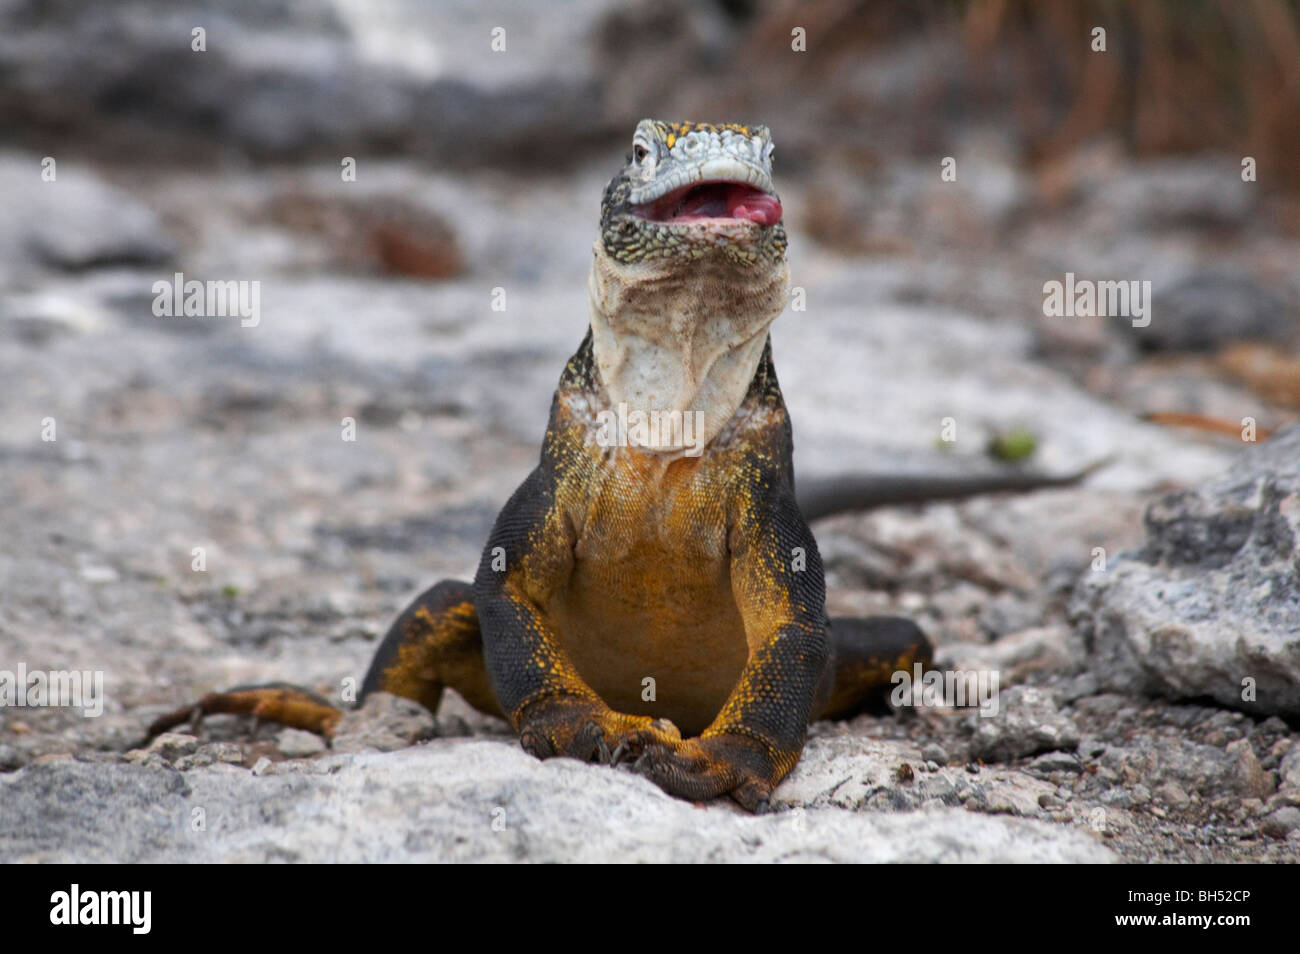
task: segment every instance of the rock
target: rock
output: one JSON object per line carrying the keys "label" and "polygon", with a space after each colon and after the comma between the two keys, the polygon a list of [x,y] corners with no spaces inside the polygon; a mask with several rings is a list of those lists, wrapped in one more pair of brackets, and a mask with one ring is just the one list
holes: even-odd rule
{"label": "rock", "polygon": [[1247,447],[1226,476],[1196,488],[1169,494],[1150,504],[1145,517],[1146,539],[1142,549],[1119,556],[1105,573],[1088,573],[1077,588],[1071,611],[1080,628],[1092,669],[1105,687],[1125,692],[1161,694],[1175,698],[1211,697],[1228,706],[1264,714],[1300,714],[1300,589],[1300,426],[1293,426],[1262,445]]}
{"label": "rock", "polygon": [[1190,797],[1178,783],[1173,781],[1167,781],[1156,787],[1153,793],[1154,798],[1175,809],[1182,809],[1187,807],[1191,801]]}
{"label": "rock", "polygon": [[326,744],[321,737],[313,733],[297,729],[287,728],[280,731],[276,738],[276,748],[288,758],[303,758],[313,756],[326,751]]}
{"label": "rock", "polygon": [[943,747],[935,743],[928,743],[922,750],[922,758],[929,762],[933,762],[939,765],[945,765],[948,761],[948,756]]}
{"label": "rock", "polygon": [[198,738],[193,735],[173,732],[165,732],[156,737],[147,748],[146,752],[160,757],[167,762],[173,762],[182,757],[190,755],[197,751],[199,744]]}
{"label": "rock", "polygon": [[1300,742],[1294,742],[1282,758],[1278,766],[1279,788],[1283,789],[1300,791]]}
{"label": "rock", "polygon": [[998,594],[986,604],[980,614],[980,624],[994,639],[1000,641],[1022,631],[1033,629],[1042,618],[1041,606],[1036,602],[1012,591],[1005,591]]}
{"label": "rock", "polygon": [[1072,719],[1060,711],[1055,698],[1049,691],[1032,687],[1016,686],[1000,693],[998,714],[990,717],[975,715],[968,716],[967,725],[973,732],[971,747],[972,754],[987,761],[1007,761],[1044,751],[1075,748],[1079,739],[1079,733]]}
{"label": "rock", "polygon": [[1094,695],[1099,692],[1099,685],[1095,675],[1091,673],[1085,672],[1071,677],[1058,686],[1056,690],[1058,697],[1064,705],[1072,703],[1080,699]]}
{"label": "rock", "polygon": [[1265,799],[1275,791],[1275,784],[1271,774],[1262,768],[1248,739],[1241,739],[1229,744],[1226,748],[1227,753],[1233,758],[1232,774],[1236,789],[1242,796]]}
{"label": "rock", "polygon": [[[609,130],[611,120],[589,39],[615,4],[610,0],[581,0],[566,6],[564,17],[498,0],[451,0],[431,5],[412,0],[394,0],[377,13],[341,4],[306,5],[290,0],[231,0],[216,7],[194,0],[142,0],[100,5],[67,0],[16,0],[0,5],[0,71],[29,124],[56,130],[75,125],[79,140],[99,138],[141,151],[159,143],[210,142],[257,155],[330,154],[364,156],[381,147],[448,159],[559,156]],[[191,50],[191,29],[206,28],[206,51]],[[505,51],[492,52],[493,29],[504,28]]]}
{"label": "rock", "polygon": [[1125,809],[1129,808],[1135,803],[1131,793],[1122,789],[1114,788],[1108,790],[1102,794],[1101,799],[1102,803],[1110,807],[1120,809]]}
{"label": "rock", "polygon": [[[332,270],[365,273],[381,272],[418,278],[443,279],[458,275],[464,268],[464,257],[452,228],[440,215],[402,195],[368,194],[358,197],[311,193],[298,190],[275,197],[262,212],[267,221],[294,231],[298,242],[323,244],[326,255],[321,265]],[[367,422],[391,424],[401,419],[401,410],[372,405],[362,410]]]}
{"label": "rock", "polygon": [[1056,772],[1068,772],[1077,774],[1082,772],[1082,767],[1077,758],[1065,752],[1049,752],[1034,759],[1028,767],[1028,771],[1040,774],[1050,774]]}
{"label": "rock", "polygon": [[1095,191],[1085,215],[1105,219],[1113,228],[1123,226],[1139,229],[1157,229],[1190,227],[1229,228],[1243,226],[1256,208],[1257,195],[1249,189],[1220,187],[1222,171],[1218,163],[1195,158],[1169,158],[1150,161],[1120,176],[1099,177],[1092,182]]}
{"label": "rock", "polygon": [[1025,817],[1034,817],[1040,814],[1040,798],[1051,797],[1047,792],[1036,795],[1011,789],[1005,789],[986,795],[984,810],[991,814],[1004,814]]}
{"label": "rock", "polygon": [[20,750],[13,746],[6,744],[0,744],[0,771],[8,771],[19,768],[23,765],[25,760]]}
{"label": "rock", "polygon": [[1084,759],[1091,759],[1101,755],[1105,751],[1106,745],[1096,738],[1091,736],[1083,736],[1075,748],[1080,757]]}
{"label": "rock", "polygon": [[183,756],[175,760],[171,765],[179,771],[187,771],[194,768],[207,766],[213,764],[216,760],[209,754],[201,750],[189,755]]}
{"label": "rock", "polygon": [[362,708],[345,713],[334,733],[332,747],[335,752],[360,752],[370,750],[385,752],[399,750],[433,737],[436,725],[434,716],[423,706],[411,700],[385,693],[372,693],[366,697]]}
{"label": "rock", "polygon": [[242,764],[245,756],[242,746],[236,743],[228,742],[214,742],[200,746],[199,753],[208,755],[215,762]]}
{"label": "rock", "polygon": [[1300,808],[1288,806],[1277,810],[1267,815],[1261,820],[1260,827],[1261,832],[1270,837],[1280,840],[1286,839],[1294,832],[1300,829]]}
{"label": "rock", "polygon": [[[27,768],[0,778],[0,802],[5,805],[6,837],[0,844],[0,861],[265,862],[597,861],[613,858],[631,862],[751,861],[940,862],[1110,862],[1115,856],[1085,833],[1036,821],[978,816],[953,808],[889,814],[811,809],[747,817],[725,802],[699,807],[669,797],[635,773],[561,759],[540,762],[508,743],[441,739],[434,744],[381,754],[331,755],[312,762],[290,763],[313,771],[278,772],[259,777],[220,764],[182,774],[163,769],[69,761]],[[219,824],[222,837],[194,837],[188,823],[194,806],[203,805],[210,830]],[[102,825],[103,806],[112,805],[114,825]]]}
{"label": "rock", "polygon": [[1300,807],[1300,789],[1282,789],[1269,798],[1267,804],[1267,810],[1273,810],[1287,806],[1295,806]]}
{"label": "rock", "polygon": [[42,181],[39,156],[7,154],[0,156],[0,199],[7,211],[5,226],[0,232],[0,249],[5,255],[70,270],[112,265],[157,265],[169,261],[175,253],[175,244],[159,216],[142,202],[71,160],[59,164],[55,181]]}
{"label": "rock", "polygon": [[102,183],[71,177],[72,170],[65,170],[58,181],[45,186],[52,201],[44,205],[42,215],[30,222],[29,245],[44,262],[67,269],[80,269],[108,265],[145,265],[166,263],[174,253],[174,247],[158,217],[149,209],[125,194]]}
{"label": "rock", "polygon": [[1003,636],[989,644],[967,643],[955,643],[936,649],[936,665],[963,670],[996,670],[1002,673],[1003,684],[1020,680],[1031,671],[1063,671],[1077,664],[1069,649],[1070,630],[1065,624],[1033,628]]}
{"label": "rock", "polygon": [[1294,314],[1281,296],[1247,275],[1214,271],[1199,271],[1167,288],[1154,288],[1151,321],[1146,327],[1132,327],[1111,323],[1120,334],[1133,335],[1142,348],[1149,351],[1214,351],[1225,345],[1247,340],[1288,340],[1294,331]]}

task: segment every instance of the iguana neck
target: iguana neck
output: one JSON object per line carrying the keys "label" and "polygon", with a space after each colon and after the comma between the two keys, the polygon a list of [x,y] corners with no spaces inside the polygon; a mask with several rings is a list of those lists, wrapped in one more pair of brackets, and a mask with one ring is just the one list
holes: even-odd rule
{"label": "iguana neck", "polygon": [[785,261],[741,266],[722,254],[685,260],[663,259],[628,265],[612,260],[598,240],[587,288],[594,359],[607,410],[691,414],[689,426],[676,434],[667,426],[648,436],[629,433],[627,442],[665,453],[699,453],[736,413],[753,379],[769,328],[787,301],[789,277]]}

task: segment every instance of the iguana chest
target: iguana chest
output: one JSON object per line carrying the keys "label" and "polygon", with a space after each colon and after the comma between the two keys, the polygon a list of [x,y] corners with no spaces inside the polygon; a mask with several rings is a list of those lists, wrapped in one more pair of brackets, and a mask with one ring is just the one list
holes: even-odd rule
{"label": "iguana chest", "polygon": [[701,458],[681,458],[668,464],[636,451],[621,450],[561,489],[559,504],[565,507],[576,531],[571,574],[543,608],[582,678],[612,707],[623,712],[670,718],[685,732],[698,733],[713,720],[737,682],[747,658],[745,633],[732,591],[727,521],[729,484],[724,460],[708,454]]}

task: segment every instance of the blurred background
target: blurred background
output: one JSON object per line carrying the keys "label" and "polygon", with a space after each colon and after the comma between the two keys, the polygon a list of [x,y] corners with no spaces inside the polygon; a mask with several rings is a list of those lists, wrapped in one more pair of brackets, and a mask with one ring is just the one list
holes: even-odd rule
{"label": "blurred background", "polygon": [[[1218,474],[1240,448],[1239,421],[1249,415],[1266,437],[1300,410],[1300,120],[1300,11],[1282,0],[867,2],[383,0],[0,0],[0,647],[36,665],[108,667],[113,709],[100,721],[48,710],[0,750],[10,767],[61,744],[118,745],[138,724],[130,707],[175,704],[203,688],[269,677],[327,684],[362,672],[377,637],[411,594],[439,577],[469,574],[498,508],[535,462],[556,377],[586,328],[585,280],[601,194],[641,117],[767,123],[773,132],[794,277],[808,303],[773,326],[776,361],[794,420],[799,473],[990,468],[1008,455],[1053,472],[1116,456],[1085,490],[842,519],[819,528],[838,612],[909,612],[942,644],[979,644],[1055,619],[1093,546],[1131,546],[1147,495]],[[1070,272],[1087,279],[1151,281],[1152,323],[1043,316],[1043,285]],[[153,283],[185,279],[260,282],[260,321],[155,317]],[[957,421],[957,442],[939,445],[941,420]],[[955,159],[956,181],[940,179],[944,158]],[[344,418],[356,421],[356,441],[340,439]]]}

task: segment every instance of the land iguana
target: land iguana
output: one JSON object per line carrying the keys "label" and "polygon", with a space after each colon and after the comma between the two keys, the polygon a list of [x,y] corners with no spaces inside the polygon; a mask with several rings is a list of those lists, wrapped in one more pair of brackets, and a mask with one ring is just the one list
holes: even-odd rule
{"label": "land iguana", "polygon": [[[525,750],[540,758],[564,756],[610,764],[628,762],[672,795],[699,801],[729,795],[750,811],[761,810],[800,756],[810,719],[846,717],[884,700],[893,672],[931,663],[931,645],[916,624],[898,617],[827,618],[823,569],[808,518],[883,503],[1065,484],[1079,479],[1016,473],[966,479],[863,478],[818,486],[801,504],[795,493],[791,425],[775,375],[768,330],[788,299],[787,236],[772,179],[773,142],[766,126],[641,121],[625,164],[605,189],[588,287],[590,328],[559,379],[539,464],[500,511],[473,582],[441,581],[417,597],[392,625],[372,661],[361,692],[393,692],[436,711],[446,686],[477,709],[509,720]],[[153,723],[151,735],[208,712],[246,713],[330,736],[342,712],[295,686],[276,684],[214,693]]]}

